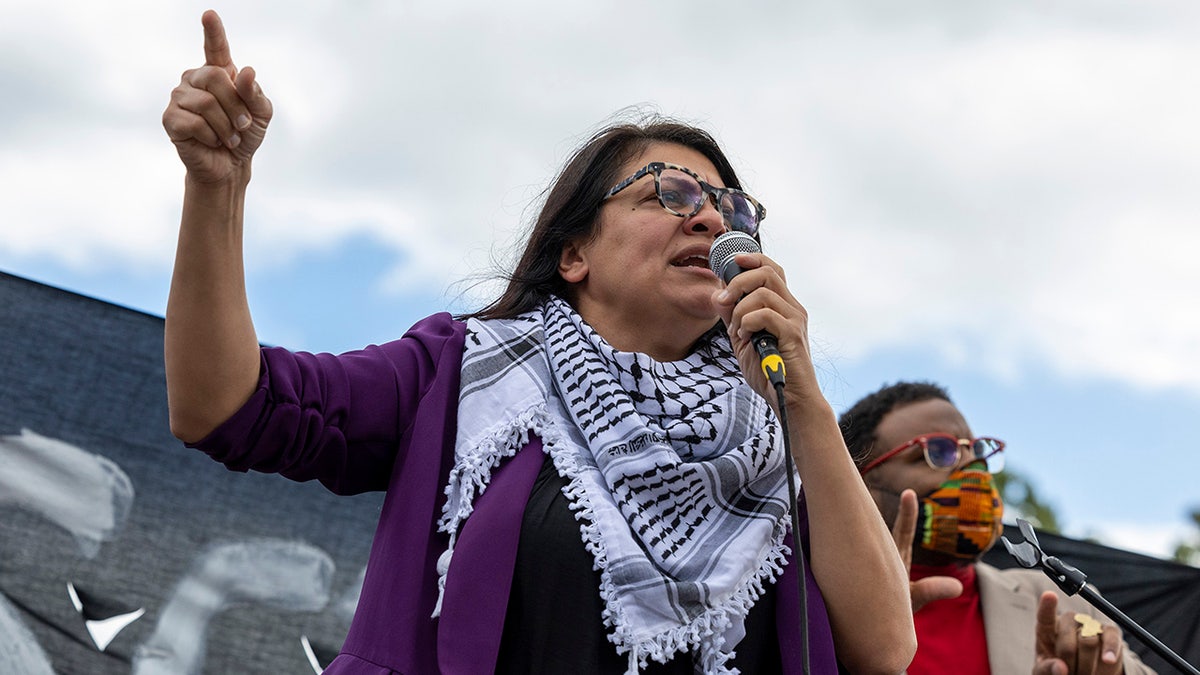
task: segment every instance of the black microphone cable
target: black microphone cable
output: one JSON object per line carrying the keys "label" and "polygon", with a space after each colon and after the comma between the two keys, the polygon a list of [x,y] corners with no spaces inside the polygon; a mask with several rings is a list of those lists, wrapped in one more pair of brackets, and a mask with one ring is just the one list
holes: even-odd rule
{"label": "black microphone cable", "polygon": [[[777,344],[777,338],[763,329],[753,334],[751,340],[760,359],[760,366],[776,392],[778,416],[784,440],[785,462],[791,520],[792,546],[797,569],[799,608],[799,621],[802,657],[802,674],[810,674],[809,639],[807,605],[806,563],[799,533],[798,500],[794,467],[784,394],[786,371]],[[726,284],[743,270],[732,260],[738,253],[761,253],[761,248],[754,238],[742,232],[728,232],[716,238],[710,249],[710,267]]]}

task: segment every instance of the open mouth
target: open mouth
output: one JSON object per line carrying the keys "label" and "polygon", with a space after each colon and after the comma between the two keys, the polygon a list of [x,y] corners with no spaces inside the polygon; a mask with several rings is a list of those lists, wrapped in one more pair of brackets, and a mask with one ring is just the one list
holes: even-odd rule
{"label": "open mouth", "polygon": [[672,265],[678,267],[700,267],[708,270],[709,264],[707,256],[698,255],[691,255],[671,262]]}

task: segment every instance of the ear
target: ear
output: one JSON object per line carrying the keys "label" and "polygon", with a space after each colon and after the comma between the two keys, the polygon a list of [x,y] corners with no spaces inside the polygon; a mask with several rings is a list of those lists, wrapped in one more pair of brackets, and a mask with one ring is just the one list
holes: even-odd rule
{"label": "ear", "polygon": [[563,246],[558,267],[559,274],[568,284],[574,284],[583,281],[588,275],[588,263],[579,245],[574,242],[569,242]]}

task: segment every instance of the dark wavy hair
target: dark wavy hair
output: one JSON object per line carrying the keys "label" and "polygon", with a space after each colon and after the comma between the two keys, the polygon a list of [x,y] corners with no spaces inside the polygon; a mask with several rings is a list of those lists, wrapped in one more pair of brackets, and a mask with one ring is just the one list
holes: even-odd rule
{"label": "dark wavy hair", "polygon": [[677,144],[697,151],[711,161],[725,185],[741,189],[741,185],[727,157],[709,133],[692,125],[668,118],[655,117],[645,122],[627,122],[610,125],[596,133],[573,153],[562,170],[545,192],[545,202],[532,228],[518,263],[512,271],[500,274],[508,285],[500,296],[482,309],[462,315],[458,318],[496,319],[511,318],[535,308],[552,295],[568,299],[568,285],[559,275],[558,266],[564,246],[572,242],[586,244],[596,236],[598,217],[604,195],[616,183],[627,176],[617,175],[625,164],[655,143]]}
{"label": "dark wavy hair", "polygon": [[935,399],[944,400],[953,404],[945,388],[930,382],[913,382],[902,381],[886,385],[856,402],[840,416],[838,421],[846,446],[855,462],[860,469],[872,458],[877,428],[885,415],[901,405]]}

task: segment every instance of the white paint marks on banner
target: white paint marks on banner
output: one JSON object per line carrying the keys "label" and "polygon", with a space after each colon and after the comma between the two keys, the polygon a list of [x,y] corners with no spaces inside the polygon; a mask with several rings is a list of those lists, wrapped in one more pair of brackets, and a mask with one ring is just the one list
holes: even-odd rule
{"label": "white paint marks on banner", "polygon": [[304,543],[268,539],[244,541],[214,546],[197,558],[188,574],[182,579],[162,609],[154,633],[135,653],[132,675],[189,675],[201,673],[204,665],[207,627],[214,616],[227,608],[241,604],[255,604],[274,607],[287,611],[317,611],[328,605],[335,564],[323,550]]}
{"label": "white paint marks on banner", "polygon": [[23,429],[20,436],[0,436],[0,506],[11,505],[41,515],[72,534],[85,558],[95,558],[101,542],[110,539],[125,520],[133,503],[134,491],[129,477],[111,460],[88,452],[70,444]]}

